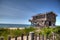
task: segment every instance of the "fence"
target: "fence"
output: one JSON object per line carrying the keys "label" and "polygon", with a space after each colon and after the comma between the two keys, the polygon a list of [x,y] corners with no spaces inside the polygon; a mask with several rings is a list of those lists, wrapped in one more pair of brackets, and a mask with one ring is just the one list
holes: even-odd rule
{"label": "fence", "polygon": [[[16,36],[17,37],[13,38],[10,36],[8,36],[7,40],[56,40],[56,35],[53,33],[54,34],[49,37],[47,37],[48,35],[47,36],[45,35],[35,34],[34,32],[30,32],[30,33],[26,35],[22,34],[20,37]],[[4,40],[4,37],[0,37],[0,40]]]}

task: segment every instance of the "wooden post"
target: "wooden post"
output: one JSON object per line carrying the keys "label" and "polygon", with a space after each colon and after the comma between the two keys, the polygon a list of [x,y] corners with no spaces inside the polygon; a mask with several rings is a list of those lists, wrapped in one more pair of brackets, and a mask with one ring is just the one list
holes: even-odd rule
{"label": "wooden post", "polygon": [[4,40],[3,36],[2,38],[1,36],[0,40]]}
{"label": "wooden post", "polygon": [[40,40],[40,32],[39,34],[39,40]]}
{"label": "wooden post", "polygon": [[50,38],[48,39],[50,40]]}
{"label": "wooden post", "polygon": [[29,33],[28,35],[27,33],[27,37],[26,40],[28,40]]}
{"label": "wooden post", "polygon": [[17,40],[17,36],[16,35],[15,40]]}
{"label": "wooden post", "polygon": [[50,36],[49,39],[50,40]]}
{"label": "wooden post", "polygon": [[37,40],[37,34],[35,34],[35,40]]}
{"label": "wooden post", "polygon": [[53,39],[51,40],[55,40],[55,33],[53,33]]}
{"label": "wooden post", "polygon": [[44,40],[44,35],[42,35],[42,40]]}
{"label": "wooden post", "polygon": [[46,35],[46,40],[50,40],[49,37],[49,35]]}
{"label": "wooden post", "polygon": [[23,40],[23,38],[24,34],[21,35],[21,40]]}
{"label": "wooden post", "polygon": [[11,36],[8,36],[8,40],[11,40]]}
{"label": "wooden post", "polygon": [[34,32],[30,32],[29,36],[30,34],[30,40],[34,40]]}
{"label": "wooden post", "polygon": [[45,35],[45,40],[47,40],[47,35]]}

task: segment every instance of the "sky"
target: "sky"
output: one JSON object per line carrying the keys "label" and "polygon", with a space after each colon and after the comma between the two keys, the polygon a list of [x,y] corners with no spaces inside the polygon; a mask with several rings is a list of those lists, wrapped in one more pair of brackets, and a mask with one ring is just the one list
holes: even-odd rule
{"label": "sky", "polygon": [[60,0],[0,0],[0,23],[11,24],[30,24],[30,22],[28,20],[34,15],[41,13],[49,12],[52,11],[58,15],[56,18],[56,25],[60,25]]}

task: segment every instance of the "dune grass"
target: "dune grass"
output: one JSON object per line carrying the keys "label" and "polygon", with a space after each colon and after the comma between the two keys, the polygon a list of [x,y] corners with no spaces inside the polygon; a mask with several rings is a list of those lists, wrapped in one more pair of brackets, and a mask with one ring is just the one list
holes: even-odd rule
{"label": "dune grass", "polygon": [[[6,39],[4,40],[8,40],[7,39],[10,34],[11,37],[20,36],[23,34],[25,35],[29,33],[30,32],[34,31],[34,33],[37,29],[38,28],[30,27],[29,28],[21,29],[18,28],[13,30],[13,29],[1,28],[0,29],[0,38],[2,36]],[[49,35],[53,32],[60,35],[60,26],[58,26],[54,28],[48,28],[48,27],[40,29],[39,33],[46,35]]]}
{"label": "dune grass", "polygon": [[13,30],[13,29],[1,28],[0,29],[0,38],[2,35],[5,39],[6,40],[7,40],[8,36],[14,37],[17,36],[21,36],[23,33],[25,35],[32,31],[35,31],[35,28],[31,27],[23,29],[19,29],[19,28]]}

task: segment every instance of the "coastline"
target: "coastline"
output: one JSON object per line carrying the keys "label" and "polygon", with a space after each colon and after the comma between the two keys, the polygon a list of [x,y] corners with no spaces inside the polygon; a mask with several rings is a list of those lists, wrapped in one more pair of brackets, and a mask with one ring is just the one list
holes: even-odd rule
{"label": "coastline", "polygon": [[9,29],[24,29],[26,27],[21,27],[19,28],[6,28]]}

